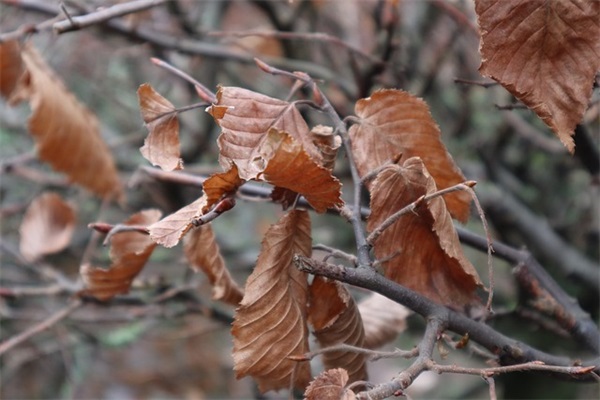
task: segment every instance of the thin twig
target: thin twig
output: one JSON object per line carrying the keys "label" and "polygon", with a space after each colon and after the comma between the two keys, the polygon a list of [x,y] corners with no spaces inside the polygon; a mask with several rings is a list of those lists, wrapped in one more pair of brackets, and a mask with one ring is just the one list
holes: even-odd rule
{"label": "thin twig", "polygon": [[288,358],[295,361],[308,361],[319,355],[331,352],[347,352],[367,355],[368,360],[373,361],[390,358],[413,358],[419,356],[419,348],[416,347],[411,350],[406,350],[396,349],[393,351],[379,351],[350,345],[348,344],[342,343],[311,351],[299,356],[289,356]]}
{"label": "thin twig", "polygon": [[182,78],[192,84],[195,88],[198,95],[205,101],[210,104],[218,102],[215,94],[194,78],[185,72],[173,66],[165,61],[155,57],[151,58],[152,63]]}
{"label": "thin twig", "polygon": [[488,377],[505,373],[527,371],[539,371],[552,372],[570,375],[583,375],[591,373],[597,366],[565,366],[547,365],[543,362],[535,361],[525,363],[506,366],[483,368],[468,368],[451,365],[441,365],[431,360],[428,364],[428,369],[438,373],[450,373],[474,375],[479,375],[484,377]]}
{"label": "thin twig", "polygon": [[466,79],[455,77],[454,80],[455,83],[459,83],[469,85],[473,85],[480,86],[484,88],[487,88],[492,87],[498,85],[498,82],[493,81],[491,82],[485,82],[477,81]]}
{"label": "thin twig", "polygon": [[81,299],[78,298],[73,300],[64,308],[56,312],[46,319],[19,334],[8,339],[1,343],[0,344],[0,356],[16,346],[36,335],[51,327],[66,317],[72,312],[83,304]]}

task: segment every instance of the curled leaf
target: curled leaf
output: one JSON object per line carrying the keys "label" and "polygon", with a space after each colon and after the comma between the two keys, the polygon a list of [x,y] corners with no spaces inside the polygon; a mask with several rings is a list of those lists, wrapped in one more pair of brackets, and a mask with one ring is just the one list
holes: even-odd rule
{"label": "curled leaf", "polygon": [[[375,255],[382,264],[386,277],[445,305],[457,308],[478,302],[474,292],[481,283],[476,271],[464,254],[449,213],[444,202],[439,196],[427,202],[421,202],[417,209],[402,216],[381,234],[374,244]],[[391,215],[422,196],[436,191],[435,183],[420,159],[416,157],[405,161],[403,166],[391,165],[383,169],[373,183],[371,203],[371,214],[368,221],[367,229],[371,232],[376,229]]]}
{"label": "curled leaf", "polygon": [[192,203],[154,223],[148,227],[151,239],[156,243],[168,248],[177,245],[183,236],[193,227],[192,220],[202,215],[202,211],[207,201],[207,197],[204,195]]}
{"label": "curled leaf", "polygon": [[[28,122],[29,130],[36,142],[40,159],[49,163],[55,170],[66,173],[70,179],[98,195],[118,197],[122,196],[122,187],[110,151],[100,136],[99,125],[95,116],[81,103],[74,96],[56,76],[33,46],[27,44],[19,55],[25,69],[10,96],[10,101],[14,103],[27,100],[31,103],[32,114]],[[6,71],[0,70],[0,77]],[[6,66],[4,60],[0,66]],[[5,85],[1,90],[8,90]],[[19,63],[15,60],[11,65]]]}
{"label": "curled leaf", "polygon": [[43,194],[34,200],[29,206],[25,214],[19,230],[20,232],[20,252],[25,259],[29,261],[34,261],[44,255],[59,252],[68,246],[74,232],[76,216],[72,207],[61,198],[58,194],[49,192]]}
{"label": "curled leaf", "polygon": [[311,129],[310,136],[313,142],[321,154],[323,161],[322,165],[329,170],[333,170],[337,153],[338,150],[342,143],[341,137],[335,134],[332,128],[328,126],[318,125]]}
{"label": "curled leaf", "polygon": [[365,348],[374,349],[382,346],[395,340],[398,334],[404,331],[407,325],[406,319],[412,314],[412,311],[406,307],[391,300],[377,293],[372,293],[358,303],[358,308],[362,317],[365,334],[364,345]]}
{"label": "curled leaf", "polygon": [[[400,164],[409,158],[417,156],[421,158],[439,189],[443,189],[465,181],[465,177],[456,165],[442,142],[440,129],[433,119],[425,102],[421,99],[401,90],[379,90],[370,97],[361,99],[356,103],[355,112],[360,119],[358,123],[352,126],[349,131],[352,145],[352,152],[361,177],[390,162],[401,153]],[[466,192],[454,192],[444,198],[452,217],[464,222],[468,219],[471,199]]]}
{"label": "curled leaf", "polygon": [[166,99],[153,89],[151,85],[147,84],[143,84],[139,88],[137,93],[142,116],[145,124],[149,131],[149,134],[145,140],[143,147],[140,150],[143,156],[154,165],[168,171],[183,169],[183,162],[180,157],[179,124],[175,107]]}
{"label": "curled leaf", "polygon": [[[156,245],[148,236],[137,232],[124,232],[114,235],[111,239],[110,257],[112,261],[110,269],[104,269],[85,264],[81,266],[80,273],[85,286],[83,293],[104,301],[108,300],[119,294],[127,293],[134,279],[143,268],[153,251]],[[124,224],[129,225],[149,225],[159,220],[162,213],[158,210],[151,209],[139,212],[131,216]]]}
{"label": "curled leaf", "polygon": [[[315,330],[314,334],[321,347],[325,348],[341,343],[363,348],[365,335],[361,315],[351,295],[342,283],[319,276],[315,276],[310,288],[309,321]],[[352,352],[336,351],[323,353],[323,363],[326,368],[344,367],[349,377],[349,381],[365,380],[367,376],[364,354]]]}
{"label": "curled leaf", "polygon": [[206,204],[203,208],[203,212],[207,212],[210,208],[224,196],[229,194],[233,194],[241,186],[246,182],[239,177],[237,166],[233,165],[231,169],[226,172],[214,174],[207,179],[203,184],[203,189],[207,199]]}
{"label": "curled leaf", "polygon": [[293,256],[297,254],[311,256],[310,218],[305,210],[293,210],[285,215],[269,229],[263,240],[260,254],[255,269],[247,280],[244,297],[236,312],[232,330],[234,345],[233,354],[236,377],[251,376],[256,380],[261,391],[275,390],[289,387],[294,376],[294,387],[305,388],[310,378],[310,367],[308,363],[290,360],[288,356],[302,355],[309,350],[306,318],[308,294],[307,276],[293,266]]}
{"label": "curled leaf", "polygon": [[481,73],[494,79],[537,114],[557,135],[566,148],[572,153],[574,149],[573,133],[576,125],[581,121],[592,93],[594,78],[600,67],[600,2],[581,0],[475,0],[475,6],[481,33],[480,51],[482,56]]}
{"label": "curled leaf", "polygon": [[184,248],[185,254],[193,269],[197,271],[201,270],[206,274],[212,286],[212,297],[216,300],[220,300],[232,305],[236,305],[241,301],[243,294],[241,289],[233,279],[227,269],[214,235],[211,224],[205,224],[193,229],[186,237],[184,241]]}
{"label": "curled leaf", "polygon": [[336,369],[330,369],[319,374],[310,384],[306,389],[304,396],[305,396],[305,400],[356,400],[356,395],[350,390],[345,388],[349,379],[347,371],[341,367]]}

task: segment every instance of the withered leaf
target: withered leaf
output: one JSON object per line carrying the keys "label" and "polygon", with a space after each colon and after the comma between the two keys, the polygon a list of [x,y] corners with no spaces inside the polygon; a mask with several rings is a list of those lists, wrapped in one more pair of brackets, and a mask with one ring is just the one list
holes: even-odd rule
{"label": "withered leaf", "polygon": [[338,150],[342,143],[341,137],[335,134],[332,128],[328,126],[318,125],[311,129],[310,136],[313,142],[318,149],[322,156],[323,161],[322,165],[329,170],[333,170],[337,153]]}
{"label": "withered leaf", "polygon": [[[355,113],[360,119],[359,123],[352,126],[349,131],[352,145],[352,151],[359,173],[363,176],[389,162],[401,153],[400,164],[411,157],[417,156],[421,158],[439,189],[443,189],[465,181],[465,177],[456,165],[442,142],[440,129],[433,119],[426,103],[421,99],[401,90],[379,90],[370,97],[359,100],[355,106]],[[452,217],[464,222],[468,219],[471,199],[467,192],[454,192],[444,198]]]}
{"label": "withered leaf", "polygon": [[254,179],[262,170],[252,163],[255,151],[271,127],[288,133],[295,139],[300,142],[310,157],[317,162],[321,161],[320,154],[309,137],[309,128],[298,110],[293,103],[269,97],[246,89],[234,87],[220,87],[217,93],[217,104],[213,105],[207,110],[221,127],[222,131],[218,139],[218,143],[220,150],[220,164],[225,170],[229,170],[233,164],[237,165],[241,179],[247,180]]}
{"label": "withered leaf", "polygon": [[364,344],[363,347],[373,349],[380,347],[395,340],[398,334],[405,330],[407,324],[406,319],[411,315],[412,311],[404,306],[393,301],[377,293],[373,293],[358,303],[358,308],[362,317],[365,334]]}
{"label": "withered leaf", "polygon": [[286,214],[275,224],[270,227],[263,240],[261,250],[255,269],[247,280],[244,297],[236,312],[232,330],[234,345],[233,354],[236,377],[252,376],[257,382],[261,391],[275,390],[290,387],[292,377],[295,377],[294,384],[297,388],[305,388],[310,379],[310,367],[308,363],[292,361],[287,357],[301,355],[309,351],[307,318],[308,283],[306,274],[299,271],[293,266],[293,255],[300,254],[309,257],[311,253],[310,219],[307,210],[293,210]]}
{"label": "withered leaf", "polygon": [[172,247],[178,244],[182,237],[193,227],[192,220],[202,215],[202,210],[206,204],[207,200],[206,194],[192,203],[156,222],[148,227],[151,239],[156,243],[168,248]]}
{"label": "withered leaf", "polygon": [[[83,293],[104,301],[108,300],[119,294],[127,293],[134,279],[143,268],[153,251],[156,245],[148,236],[137,232],[123,232],[114,235],[111,240],[110,257],[112,261],[110,269],[104,269],[85,264],[81,266],[80,273],[85,286]],[[159,210],[151,209],[136,213],[123,223],[127,225],[149,225],[159,220],[161,215]]]}
{"label": "withered leaf", "polygon": [[73,208],[56,193],[47,192],[35,199],[29,206],[25,214],[19,230],[20,232],[20,251],[23,257],[29,261],[34,261],[44,255],[59,252],[68,246],[75,229],[76,216]]}
{"label": "withered leaf", "polygon": [[277,187],[285,188],[301,194],[316,211],[321,213],[334,206],[343,204],[341,197],[341,184],[338,179],[333,176],[329,170],[313,161],[304,150],[300,143],[287,133],[272,128],[259,148],[260,157],[254,160],[255,164],[267,164],[263,167],[264,172],[258,176],[258,179],[267,181]]}
{"label": "withered leaf", "polygon": [[193,229],[184,240],[184,248],[185,254],[192,267],[196,271],[202,271],[207,275],[208,279],[212,286],[212,297],[216,300],[220,300],[232,305],[238,305],[243,296],[242,290],[233,279],[227,269],[219,247],[212,229],[211,224],[205,224]]}
{"label": "withered leaf", "polygon": [[482,56],[481,73],[497,81],[538,115],[557,135],[566,148],[572,153],[574,149],[573,133],[576,125],[581,121],[592,93],[594,78],[600,66],[600,2],[583,0],[475,0],[481,34],[480,52]]}
{"label": "withered leaf", "polygon": [[[309,290],[309,307],[308,312],[309,322],[314,328],[314,334],[321,347],[324,348],[343,343],[358,347],[363,347],[365,334],[360,313],[350,293],[342,283],[319,276],[315,276]],[[323,363],[326,369],[344,367],[349,376],[349,381],[365,380],[367,376],[364,354],[352,352],[335,351],[323,353]]]}
{"label": "withered leaf", "polygon": [[235,193],[236,190],[246,182],[239,177],[237,166],[233,165],[231,169],[225,172],[214,174],[209,177],[203,184],[203,189],[207,199],[206,205],[203,208],[203,212],[206,212],[225,195]]}
{"label": "withered leaf", "polygon": [[0,93],[4,98],[8,98],[15,88],[19,78],[25,71],[20,53],[20,46],[18,40],[12,40],[0,44]]}
{"label": "withered leaf", "polygon": [[[29,129],[37,144],[39,157],[50,164],[55,170],[66,173],[71,180],[101,196],[122,197],[122,188],[111,153],[101,137],[96,117],[82,104],[74,96],[55,75],[32,45],[27,44],[20,54],[25,70],[10,97],[11,102],[16,103],[28,99],[33,111],[28,123]],[[5,71],[0,71],[1,76]]]}
{"label": "withered leaf", "polygon": [[[404,215],[381,234],[374,244],[375,255],[382,263],[386,277],[445,305],[457,308],[478,302],[474,292],[481,283],[476,271],[464,254],[450,216],[444,202],[439,196],[427,202],[423,202],[415,211]],[[391,215],[422,196],[436,191],[436,186],[420,158],[414,157],[405,161],[403,166],[393,165],[384,168],[373,183],[371,202],[371,214],[368,221],[367,229],[372,232]]]}
{"label": "withered leaf", "polygon": [[324,371],[315,378],[306,389],[304,396],[305,396],[305,400],[356,400],[356,395],[350,390],[345,388],[349,379],[347,371],[341,368]]}
{"label": "withered leaf", "polygon": [[168,171],[183,169],[183,162],[180,156],[179,123],[174,106],[166,99],[153,89],[151,85],[145,83],[140,86],[137,93],[142,117],[150,133],[145,140],[143,147],[140,150],[143,156],[154,165]]}

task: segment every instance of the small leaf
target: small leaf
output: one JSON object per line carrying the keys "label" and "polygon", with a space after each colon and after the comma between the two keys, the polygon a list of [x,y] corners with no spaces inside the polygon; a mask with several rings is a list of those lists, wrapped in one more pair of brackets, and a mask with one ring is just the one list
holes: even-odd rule
{"label": "small leaf", "polygon": [[[441,140],[441,131],[431,116],[427,104],[422,100],[406,92],[398,90],[378,90],[370,98],[361,99],[356,103],[355,112],[360,119],[359,123],[351,127],[349,131],[352,145],[352,150],[360,175],[363,176],[387,163],[401,154],[399,164],[412,157],[417,156],[421,158],[439,189],[443,189],[465,181],[465,178],[455,163]],[[447,195],[444,199],[452,216],[462,222],[468,220],[471,198],[468,193],[459,191]]]}
{"label": "small leaf", "polygon": [[[23,64],[25,69],[10,97],[12,103],[29,100],[33,112],[28,122],[29,130],[36,142],[40,159],[49,163],[55,170],[66,173],[71,180],[101,196],[122,197],[122,189],[117,171],[110,152],[100,135],[98,120],[89,110],[74,97],[57,77],[32,45],[26,45],[21,54]],[[0,76],[5,72],[0,70]]]}
{"label": "small leaf", "polygon": [[328,126],[318,125],[311,129],[310,134],[312,141],[318,149],[321,154],[323,161],[322,165],[329,170],[333,170],[336,158],[337,152],[342,143],[341,137],[335,134],[332,128]]}
{"label": "small leaf", "polygon": [[309,138],[309,128],[298,110],[293,103],[273,98],[245,89],[234,87],[220,87],[217,93],[218,102],[207,110],[221,127],[222,131],[218,139],[218,143],[220,151],[220,164],[225,170],[229,170],[233,164],[238,166],[240,179],[249,180],[254,179],[263,170],[252,163],[254,156],[255,149],[260,145],[270,128],[274,128],[287,132],[295,139],[300,142],[310,157],[317,162],[321,161],[320,154]]}
{"label": "small leaf", "polygon": [[356,395],[351,390],[345,389],[349,379],[347,371],[341,367],[336,369],[330,369],[319,374],[310,384],[306,389],[305,395],[305,400],[356,400]]}
{"label": "small leaf", "polygon": [[20,53],[20,48],[18,40],[12,40],[0,44],[0,95],[8,99],[11,94],[14,90],[20,77],[25,71]]}
{"label": "small leaf", "polygon": [[[364,347],[364,330],[361,315],[351,295],[342,283],[319,276],[315,276],[309,290],[309,321],[315,330],[314,334],[321,347],[324,348],[343,343],[358,347]],[[337,351],[323,353],[323,363],[326,368],[344,367],[349,376],[349,381],[365,380],[367,376],[364,354],[349,352]]]}
{"label": "small leaf", "polygon": [[203,208],[203,212],[206,212],[225,195],[232,194],[236,192],[239,187],[243,185],[245,181],[239,178],[237,166],[233,165],[231,169],[225,172],[211,175],[203,184],[203,189],[207,199],[206,205]]}
{"label": "small leaf", "polygon": [[481,73],[494,79],[537,114],[557,135],[566,148],[573,154],[574,148],[573,133],[576,125],[581,121],[592,93],[595,76],[600,66],[600,2],[583,0],[475,0],[475,6],[481,33],[480,51],[482,56]]}
{"label": "small leaf", "polygon": [[[463,253],[458,237],[445,203],[439,196],[427,202],[422,202],[415,211],[405,214],[381,234],[374,244],[375,256],[381,261],[386,277],[445,305],[456,308],[478,302],[474,292],[481,283],[475,269]],[[436,191],[435,183],[420,158],[415,157],[406,160],[402,166],[392,165],[383,169],[373,183],[371,203],[371,214],[368,221],[367,229],[372,232],[391,215],[422,196]]]}
{"label": "small leaf", "polygon": [[358,308],[362,317],[365,333],[364,348],[375,349],[393,341],[397,335],[405,330],[407,324],[406,319],[412,314],[411,310],[377,293],[372,293],[358,303]]}
{"label": "small leaf", "polygon": [[300,144],[286,133],[271,129],[259,150],[262,159],[256,158],[255,162],[266,162],[263,174],[258,176],[258,179],[266,181],[277,187],[285,188],[301,194],[316,211],[321,213],[332,207],[343,204],[341,197],[341,184],[338,179],[334,177],[328,169],[319,165],[309,157]]}
{"label": "small leaf", "polygon": [[202,210],[206,204],[207,199],[206,195],[204,195],[192,203],[169,215],[153,224],[148,227],[151,239],[156,243],[168,248],[173,247],[178,244],[182,237],[193,227],[192,220],[202,215]]}
{"label": "small leaf", "polygon": [[67,203],[57,194],[48,192],[35,199],[29,206],[25,214],[19,230],[21,235],[20,240],[20,251],[23,257],[29,261],[34,261],[44,255],[59,252],[68,246],[75,229],[75,223],[76,217],[73,208]]}
{"label": "small leaf", "polygon": [[166,99],[153,89],[151,85],[147,84],[142,84],[137,91],[142,117],[149,131],[149,134],[140,150],[143,156],[154,165],[168,171],[183,169],[183,162],[180,157],[179,124],[175,107]]}
{"label": "small leaf", "polygon": [[195,271],[203,271],[207,276],[212,286],[212,297],[216,300],[220,300],[232,305],[237,305],[242,300],[243,292],[231,276],[227,269],[214,235],[211,224],[205,224],[193,229],[186,237],[184,241],[184,247],[185,255]]}
{"label": "small leaf", "polygon": [[293,210],[285,215],[269,229],[263,240],[261,251],[254,270],[247,280],[244,297],[236,312],[232,330],[234,342],[233,358],[236,377],[253,376],[262,392],[290,387],[292,377],[295,377],[294,386],[298,388],[305,388],[310,379],[310,365],[306,362],[298,362],[288,359],[288,356],[302,355],[309,350],[307,325],[306,320],[308,293],[307,276],[293,266],[293,255],[300,254],[309,257],[311,253],[310,218],[308,212],[303,210]]}
{"label": "small leaf", "polygon": [[[123,232],[114,235],[111,240],[111,247],[110,256],[112,263],[109,269],[104,269],[85,264],[81,266],[80,273],[85,286],[83,293],[104,301],[108,300],[119,294],[127,293],[134,279],[143,268],[156,246],[148,236],[137,232]],[[157,210],[152,209],[139,212],[131,216],[124,224],[129,225],[149,225],[159,220],[161,212]]]}

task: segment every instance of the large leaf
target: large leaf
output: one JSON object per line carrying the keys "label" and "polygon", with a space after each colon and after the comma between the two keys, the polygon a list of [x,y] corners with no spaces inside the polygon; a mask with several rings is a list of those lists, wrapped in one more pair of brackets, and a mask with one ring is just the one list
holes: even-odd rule
{"label": "large leaf", "polygon": [[258,149],[259,156],[253,163],[266,165],[262,173],[257,178],[268,182],[277,187],[285,188],[303,195],[311,206],[318,212],[324,212],[329,208],[343,204],[341,197],[341,183],[331,173],[327,168],[321,166],[311,159],[300,144],[285,132],[281,132],[275,129],[271,129]]}
{"label": "large leaf", "polygon": [[[108,300],[117,295],[128,292],[133,280],[143,268],[156,246],[149,236],[136,232],[124,232],[112,235],[110,256],[112,263],[109,269],[104,269],[85,264],[81,266],[80,273],[85,285],[84,293],[101,300]],[[129,225],[149,225],[159,220],[162,213],[158,210],[151,209],[139,212],[131,216],[124,224]]]}
{"label": "large leaf", "polygon": [[372,293],[358,303],[358,309],[362,317],[365,333],[364,348],[375,349],[393,341],[397,335],[405,330],[407,325],[406,319],[411,315],[412,311],[406,307],[391,300],[377,293]]}
{"label": "large leaf", "polygon": [[202,211],[207,201],[207,197],[204,195],[192,203],[156,222],[148,227],[150,238],[156,243],[168,248],[177,245],[183,236],[193,227],[192,220],[202,215]]}
{"label": "large leaf", "polygon": [[271,127],[287,132],[301,143],[307,153],[317,162],[321,162],[321,156],[309,137],[309,128],[298,110],[293,103],[273,98],[245,89],[234,87],[220,87],[217,93],[218,102],[207,110],[220,126],[222,131],[218,139],[220,151],[220,163],[225,170],[229,170],[233,164],[237,165],[241,179],[247,180],[254,179],[262,170],[252,163],[255,151]]}
{"label": "large leaf", "polygon": [[570,152],[574,151],[573,131],[582,118],[591,96],[595,74],[600,68],[600,2],[594,0],[475,0],[481,34],[480,52],[482,56],[481,73],[496,80],[537,114],[557,135]]}
{"label": "large leaf", "polygon": [[356,395],[350,390],[345,388],[349,380],[348,374],[346,370],[341,368],[324,371],[315,378],[306,389],[305,394],[305,400],[356,400]]}
{"label": "large leaf", "polygon": [[[310,288],[309,305],[309,322],[314,328],[314,334],[321,347],[325,348],[338,344],[346,344],[362,348],[364,344],[364,330],[361,315],[351,295],[342,283],[319,276],[315,276]],[[350,352],[337,351],[323,353],[323,365],[328,369],[342,367],[346,370],[349,376],[349,381],[365,380],[367,376],[364,354]]]}
{"label": "large leaf", "polygon": [[[374,244],[375,255],[382,263],[386,277],[423,294],[433,300],[451,307],[459,308],[477,301],[474,292],[477,286],[481,284],[476,271],[464,254],[449,213],[444,202],[439,196],[427,202],[423,202],[414,212],[409,212],[401,217],[381,234]],[[393,165],[384,168],[373,183],[371,203],[371,214],[368,221],[368,230],[373,231],[391,215],[422,196],[436,191],[435,183],[420,158],[415,157],[405,161],[403,166]]]}
{"label": "large leaf", "polygon": [[149,134],[140,150],[143,156],[154,165],[168,171],[175,170],[183,169],[183,162],[180,157],[179,124],[175,108],[172,104],[153,89],[151,85],[147,84],[143,84],[139,88],[137,93],[142,116],[144,121],[149,131]]}
{"label": "large leaf", "polygon": [[306,318],[307,314],[308,287],[306,274],[299,271],[293,266],[293,255],[298,254],[310,256],[311,252],[310,220],[307,212],[302,210],[293,210],[285,215],[269,229],[263,240],[261,251],[254,270],[247,280],[244,297],[235,315],[232,331],[234,342],[233,359],[237,378],[249,375],[254,377],[263,392],[274,389],[289,388],[293,376],[295,387],[304,389],[310,380],[310,367],[308,363],[292,361],[287,357],[303,355],[309,350]]}
{"label": "large leaf", "polygon": [[184,246],[185,254],[193,269],[197,271],[201,270],[206,274],[212,286],[212,297],[216,300],[220,300],[233,305],[237,305],[241,300],[243,296],[243,292],[231,276],[227,269],[214,235],[211,224],[205,224],[193,229],[186,237],[184,241]]}
{"label": "large leaf", "polygon": [[[26,45],[20,55],[24,69],[16,86],[10,96],[10,101],[16,103],[25,100],[30,102],[33,111],[27,125],[37,144],[39,157],[50,164],[56,170],[66,173],[71,180],[102,196],[122,196],[122,190],[118,175],[110,151],[100,136],[98,120],[84,105],[80,103],[55,75],[32,45]],[[2,62],[0,66],[13,65],[19,62],[15,59],[13,63]],[[6,71],[0,70],[0,76]],[[3,82],[3,92],[6,87]],[[11,55],[16,56],[14,50]]]}
{"label": "large leaf", "polygon": [[[352,150],[360,175],[363,176],[389,162],[402,153],[400,163],[414,156],[420,157],[433,177],[438,188],[443,189],[464,181],[465,178],[442,143],[440,130],[430,114],[427,104],[422,100],[400,90],[381,90],[376,92],[369,98],[361,99],[356,103],[355,112],[360,119],[358,123],[352,126],[349,131],[352,144]],[[468,219],[471,198],[466,192],[454,192],[445,197],[451,216],[463,222]]]}
{"label": "large leaf", "polygon": [[58,194],[48,192],[35,199],[29,206],[25,214],[19,230],[21,235],[20,240],[20,252],[26,260],[32,261],[37,259],[42,255],[55,253],[62,250],[69,245],[71,239],[75,229],[75,223],[76,217],[73,208],[61,198]]}

